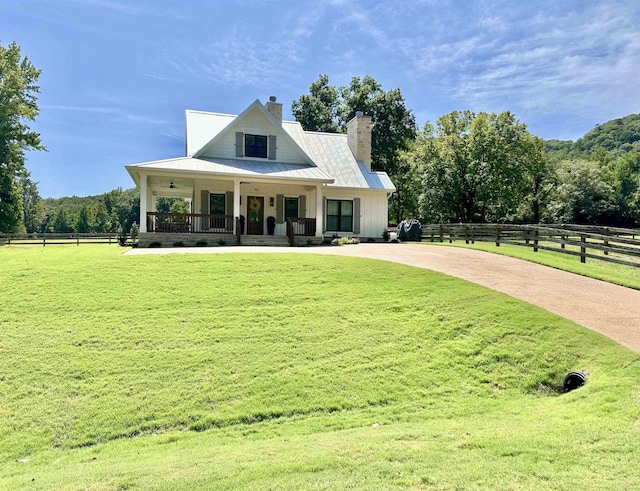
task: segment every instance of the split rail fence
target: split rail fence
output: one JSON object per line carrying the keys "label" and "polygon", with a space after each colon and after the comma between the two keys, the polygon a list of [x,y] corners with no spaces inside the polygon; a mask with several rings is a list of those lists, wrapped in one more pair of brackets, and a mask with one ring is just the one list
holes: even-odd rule
{"label": "split rail fence", "polygon": [[[115,233],[32,233],[28,234],[0,234],[0,245],[4,244],[19,245],[40,245],[44,246],[49,245],[76,244],[76,245],[85,244],[119,244],[119,236]],[[129,241],[128,234],[124,241]]]}
{"label": "split rail fence", "polygon": [[577,256],[583,264],[587,258],[596,259],[640,268],[640,229],[633,229],[565,224],[526,225],[488,224],[422,224],[422,241],[440,242],[462,240],[467,243],[482,242],[493,242],[499,247],[502,243],[529,247],[535,252],[541,249]]}

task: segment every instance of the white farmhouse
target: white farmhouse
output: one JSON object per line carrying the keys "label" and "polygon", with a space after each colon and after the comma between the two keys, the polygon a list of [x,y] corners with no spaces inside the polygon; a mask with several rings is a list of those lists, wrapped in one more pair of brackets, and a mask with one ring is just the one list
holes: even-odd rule
{"label": "white farmhouse", "polygon": [[[359,112],[348,124],[347,135],[304,131],[298,122],[282,121],[282,105],[272,96],[265,106],[258,99],[238,115],[233,115],[187,110],[186,115],[186,156],[177,158],[126,165],[127,170],[140,190],[140,246],[147,246],[155,241],[165,246],[180,241],[186,245],[224,240],[228,243],[285,245],[297,242],[319,242],[325,237],[350,236],[379,238],[388,223],[388,196],[396,190],[387,173],[371,171],[371,118]],[[191,212],[182,214],[160,213],[154,209],[157,197],[178,197],[187,199],[191,205]]]}

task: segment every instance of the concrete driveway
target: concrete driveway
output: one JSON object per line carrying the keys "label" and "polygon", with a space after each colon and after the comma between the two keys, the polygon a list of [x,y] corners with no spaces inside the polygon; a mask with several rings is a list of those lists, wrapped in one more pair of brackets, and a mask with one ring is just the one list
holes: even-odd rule
{"label": "concrete driveway", "polygon": [[362,243],[358,245],[321,247],[225,247],[133,249],[125,255],[184,253],[284,253],[319,254],[361,257],[389,261],[432,270],[470,281],[538,306],[605,335],[632,350],[640,353],[640,291],[619,286],[510,257],[474,250],[454,247],[432,246],[425,244],[394,244]]}

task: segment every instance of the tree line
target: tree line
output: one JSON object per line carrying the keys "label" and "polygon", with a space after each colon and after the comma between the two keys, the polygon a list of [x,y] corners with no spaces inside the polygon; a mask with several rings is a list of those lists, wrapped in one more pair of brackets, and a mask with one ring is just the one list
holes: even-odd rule
{"label": "tree line", "polygon": [[[418,218],[423,222],[557,222],[628,226],[640,226],[640,114],[634,114],[599,125],[577,141],[544,140],[529,133],[527,127],[510,112],[496,113],[454,111],[418,129],[412,111],[408,108],[399,88],[386,90],[371,76],[353,77],[347,86],[331,86],[328,75],[320,75],[306,93],[292,103],[293,116],[307,131],[346,132],[346,124],[359,110],[372,117],[372,169],[387,172],[397,187],[389,202],[389,221],[394,223],[407,218]],[[116,189],[97,196],[42,199],[25,165],[25,150],[46,150],[38,134],[27,125],[40,113],[37,104],[39,70],[35,68],[14,41],[6,49],[0,44],[0,232],[112,232],[129,229],[139,215],[139,192],[135,189]],[[160,199],[157,211],[185,212],[186,203],[182,200]]]}
{"label": "tree line", "polygon": [[359,110],[372,117],[372,169],[389,173],[398,190],[390,200],[390,222],[397,222],[406,218],[418,218],[424,222],[525,222],[572,223],[629,226],[640,226],[640,114],[634,114],[599,125],[576,142],[553,140],[545,141],[529,132],[526,126],[508,111],[499,114],[482,112],[454,111],[419,129],[398,88],[386,91],[371,77],[354,77],[349,85],[340,87],[330,85],[328,75],[320,75],[306,93],[292,103],[292,113],[306,131],[345,132],[347,121]]}

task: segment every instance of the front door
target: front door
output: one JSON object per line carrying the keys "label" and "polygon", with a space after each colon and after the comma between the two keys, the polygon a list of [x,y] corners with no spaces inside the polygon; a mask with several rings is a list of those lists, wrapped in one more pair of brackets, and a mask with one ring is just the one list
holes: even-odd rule
{"label": "front door", "polygon": [[249,196],[247,200],[247,214],[248,218],[247,231],[247,235],[263,235],[264,225],[264,197],[257,197]]}

